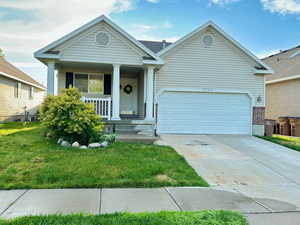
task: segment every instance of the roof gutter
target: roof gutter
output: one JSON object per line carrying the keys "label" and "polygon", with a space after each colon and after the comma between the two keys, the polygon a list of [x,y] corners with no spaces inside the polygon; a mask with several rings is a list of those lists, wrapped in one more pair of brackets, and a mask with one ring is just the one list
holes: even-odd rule
{"label": "roof gutter", "polygon": [[273,71],[267,70],[255,70],[254,73],[257,74],[268,75],[272,75],[273,73]]}
{"label": "roof gutter", "polygon": [[300,75],[294,75],[296,76],[292,76],[284,78],[278,79],[267,81],[266,80],[266,84],[280,83],[281,82],[293,80],[298,79],[300,79]]}

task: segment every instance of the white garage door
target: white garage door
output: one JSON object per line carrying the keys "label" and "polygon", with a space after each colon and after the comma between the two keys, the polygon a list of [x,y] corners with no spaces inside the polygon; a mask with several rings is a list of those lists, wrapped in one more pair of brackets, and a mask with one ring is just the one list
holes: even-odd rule
{"label": "white garage door", "polygon": [[158,108],[158,120],[157,129],[158,133],[206,134],[251,134],[251,105],[249,96],[245,94],[234,94],[212,93],[175,92],[165,92],[159,97]]}

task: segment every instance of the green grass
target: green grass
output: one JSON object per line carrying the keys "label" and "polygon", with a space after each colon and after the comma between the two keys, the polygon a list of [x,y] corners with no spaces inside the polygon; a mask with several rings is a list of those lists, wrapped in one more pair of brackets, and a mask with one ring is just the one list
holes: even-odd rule
{"label": "green grass", "polygon": [[274,143],[279,144],[281,145],[289,148],[300,152],[300,139],[295,137],[284,136],[280,135],[273,135],[272,137],[262,136],[258,136],[261,138],[265,140],[267,140]]}
{"label": "green grass", "polygon": [[246,219],[238,213],[227,211],[202,211],[200,212],[170,212],[148,213],[142,213],[136,214],[124,213],[100,215],[95,216],[75,215],[70,215],[64,216],[60,215],[38,216],[23,217],[10,220],[0,220],[0,225],[248,225]]}
{"label": "green grass", "polygon": [[57,145],[55,140],[47,140],[43,135],[45,129],[37,123],[23,125],[22,123],[10,123],[8,124],[1,124],[0,131],[2,135],[0,135],[0,189],[46,188],[84,188],[107,187],[151,187],[174,186],[209,186],[201,177],[199,177],[196,173],[186,162],[184,158],[178,155],[175,150],[170,147],[165,146],[121,143],[116,143],[106,148],[91,150],[85,150],[61,147]]}
{"label": "green grass", "polygon": [[8,122],[10,123],[6,123],[0,124],[0,136],[2,135],[6,135],[15,133],[23,131],[30,130],[37,128],[39,124],[36,122],[24,123]]}

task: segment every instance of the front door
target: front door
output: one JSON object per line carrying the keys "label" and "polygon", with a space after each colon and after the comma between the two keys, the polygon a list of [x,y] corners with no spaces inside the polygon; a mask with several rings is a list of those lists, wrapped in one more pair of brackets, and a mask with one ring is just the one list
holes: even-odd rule
{"label": "front door", "polygon": [[120,114],[124,116],[134,116],[138,114],[138,89],[137,91],[138,86],[138,82],[136,77],[130,78],[123,78],[121,77],[120,81],[121,85],[120,94]]}

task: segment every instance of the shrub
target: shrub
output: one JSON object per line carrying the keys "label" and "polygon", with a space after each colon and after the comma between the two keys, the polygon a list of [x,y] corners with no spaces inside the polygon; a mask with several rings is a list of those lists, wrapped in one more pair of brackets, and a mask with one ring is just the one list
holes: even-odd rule
{"label": "shrub", "polygon": [[111,144],[115,142],[116,140],[116,135],[114,134],[104,134],[103,136],[102,134],[101,141],[106,141]]}
{"label": "shrub", "polygon": [[62,137],[64,140],[68,140],[70,142],[79,141],[80,144],[87,144],[91,141],[99,141],[103,130],[103,124],[100,117],[96,114],[92,105],[84,103],[81,99],[81,95],[79,91],[75,88],[71,88],[69,89],[64,89],[60,95],[56,96],[48,95],[45,100],[41,106],[39,113],[39,119],[42,123],[44,125],[58,137]]}

